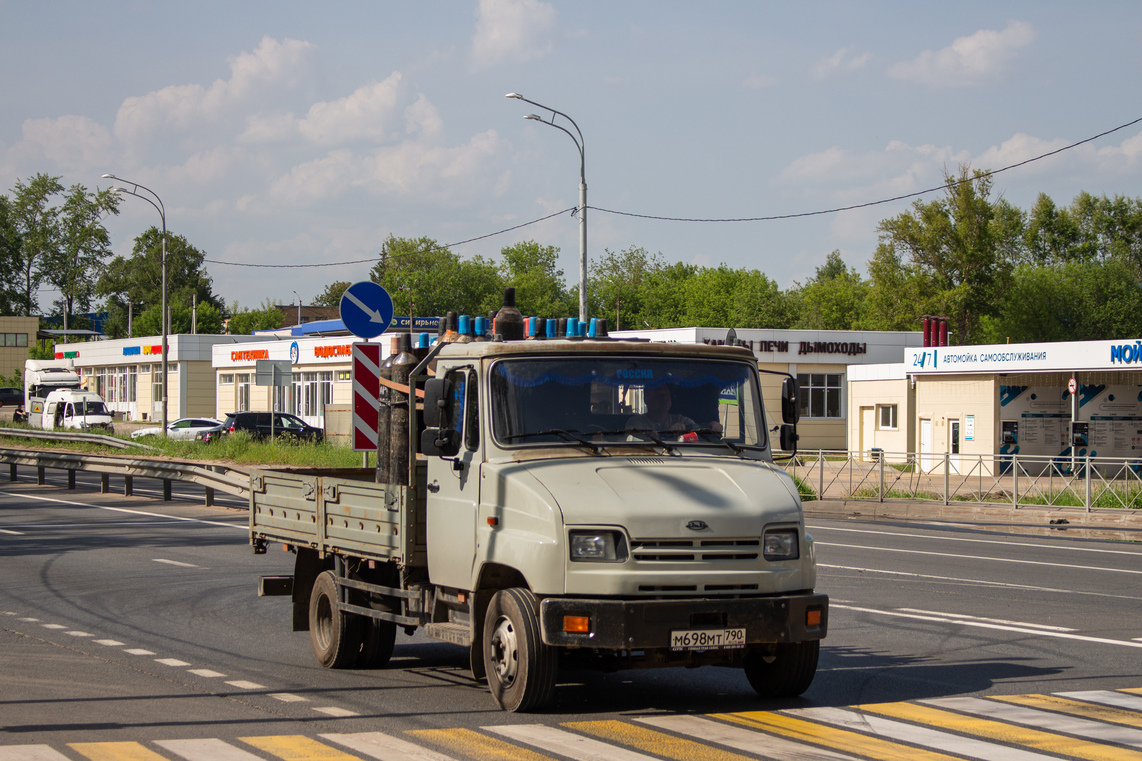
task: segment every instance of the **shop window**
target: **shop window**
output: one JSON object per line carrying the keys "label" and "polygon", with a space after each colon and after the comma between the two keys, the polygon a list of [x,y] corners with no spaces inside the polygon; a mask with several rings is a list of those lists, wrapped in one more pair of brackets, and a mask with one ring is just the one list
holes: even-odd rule
{"label": "shop window", "polygon": [[338,382],[346,382],[351,380],[351,371],[347,370],[340,370],[336,371],[336,375],[335,380]]}
{"label": "shop window", "polygon": [[844,375],[839,373],[813,373],[811,374],[798,374],[798,380],[801,391],[801,416],[807,418],[841,418],[842,402],[841,397]]}
{"label": "shop window", "polygon": [[898,405],[879,405],[879,429],[884,430],[898,430],[898,425],[897,415],[898,411]]}
{"label": "shop window", "polygon": [[235,377],[233,373],[223,373],[219,375],[219,385],[233,385]]}

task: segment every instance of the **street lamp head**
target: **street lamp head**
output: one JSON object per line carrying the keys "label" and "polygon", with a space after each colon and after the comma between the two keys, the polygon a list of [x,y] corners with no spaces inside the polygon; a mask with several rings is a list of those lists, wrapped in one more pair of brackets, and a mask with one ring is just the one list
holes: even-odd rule
{"label": "street lamp head", "polygon": [[513,92],[505,95],[506,98],[517,99],[523,99],[522,95],[518,93]]}
{"label": "street lamp head", "polygon": [[102,178],[107,179],[116,179],[110,174],[104,174],[103,173]]}
{"label": "street lamp head", "polygon": [[530,114],[523,117],[527,120],[546,121],[538,115],[534,114]]}

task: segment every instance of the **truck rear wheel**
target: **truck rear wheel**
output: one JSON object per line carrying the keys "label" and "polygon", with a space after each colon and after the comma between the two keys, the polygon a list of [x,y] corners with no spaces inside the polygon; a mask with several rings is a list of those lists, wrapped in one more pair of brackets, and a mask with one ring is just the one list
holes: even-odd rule
{"label": "truck rear wheel", "polygon": [[820,640],[814,640],[805,642],[777,644],[771,652],[756,650],[747,655],[744,669],[750,684],[759,695],[766,698],[796,697],[807,690],[814,678],[819,656]]}
{"label": "truck rear wheel", "polygon": [[557,654],[554,649],[542,642],[535,598],[527,589],[512,588],[497,592],[491,600],[484,620],[483,639],[484,664],[490,691],[497,704],[506,711],[524,712],[536,709],[550,700],[555,687],[557,672]]}
{"label": "truck rear wheel", "polygon": [[317,576],[310,599],[309,622],[311,641],[317,659],[323,667],[337,669],[347,668],[355,665],[362,647],[362,622],[358,616],[339,611],[337,605],[337,589],[335,577],[332,571],[324,571]]}

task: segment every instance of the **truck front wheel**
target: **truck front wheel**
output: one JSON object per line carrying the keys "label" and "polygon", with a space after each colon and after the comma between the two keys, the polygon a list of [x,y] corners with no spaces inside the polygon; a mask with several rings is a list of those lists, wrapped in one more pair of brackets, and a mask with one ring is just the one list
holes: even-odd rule
{"label": "truck front wheel", "polygon": [[347,668],[355,665],[362,647],[362,621],[358,616],[341,612],[337,605],[338,598],[336,580],[332,571],[324,571],[318,575],[312,590],[309,611],[309,625],[312,645],[317,659],[323,667],[336,669]]}
{"label": "truck front wheel", "polygon": [[484,662],[489,687],[496,702],[502,709],[513,712],[526,712],[540,707],[550,699],[555,687],[557,672],[557,654],[554,649],[542,642],[535,598],[527,589],[512,588],[497,592],[490,601],[484,622],[483,639]]}
{"label": "truck front wheel", "polygon": [[807,690],[814,678],[819,656],[820,640],[813,640],[804,642],[776,644],[772,651],[757,649],[747,655],[744,669],[750,684],[759,695],[766,698],[781,698],[798,696]]}

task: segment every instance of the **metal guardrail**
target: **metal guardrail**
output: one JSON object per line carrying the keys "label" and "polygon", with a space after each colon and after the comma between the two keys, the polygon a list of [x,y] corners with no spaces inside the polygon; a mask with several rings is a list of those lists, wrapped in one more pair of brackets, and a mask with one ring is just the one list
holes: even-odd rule
{"label": "metal guardrail", "polygon": [[10,481],[16,481],[18,466],[36,468],[38,483],[45,484],[45,469],[67,470],[68,474],[68,488],[75,488],[75,472],[101,473],[101,492],[108,493],[110,476],[118,476],[124,478],[124,495],[131,496],[134,478],[148,478],[162,481],[164,499],[170,500],[170,482],[177,481],[197,484],[204,487],[206,505],[212,504],[215,490],[249,500],[250,487],[248,471],[217,464],[205,465],[197,462],[108,456],[81,453],[0,448],[0,463],[10,465]]}
{"label": "metal guardrail", "polygon": [[819,450],[815,455],[804,451],[783,467],[813,493],[807,498],[881,501],[902,500],[1005,505],[1013,507],[1073,507],[1086,509],[1142,509],[1142,460],[1123,458],[1018,455],[1002,454],[893,453],[877,450],[861,451]]}
{"label": "metal guardrail", "polygon": [[152,447],[139,443],[101,434],[89,434],[78,432],[66,432],[19,428],[15,429],[0,428],[0,436],[11,437],[20,437],[56,441],[75,441],[105,445],[122,449],[137,448],[153,451],[159,451]]}

